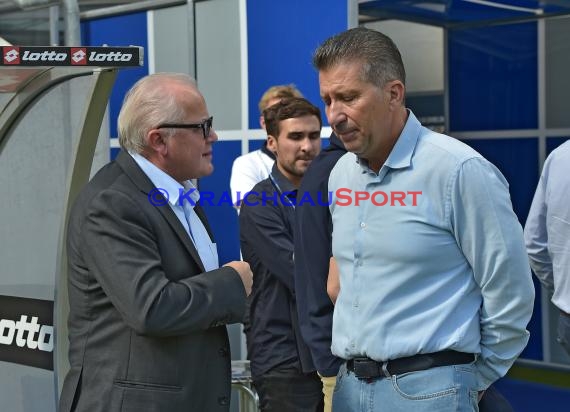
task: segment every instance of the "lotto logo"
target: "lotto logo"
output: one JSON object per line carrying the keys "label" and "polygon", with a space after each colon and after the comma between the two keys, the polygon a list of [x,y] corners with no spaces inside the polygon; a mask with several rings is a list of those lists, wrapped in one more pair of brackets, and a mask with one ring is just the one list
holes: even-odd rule
{"label": "lotto logo", "polygon": [[54,305],[53,301],[0,295],[0,364],[7,362],[41,368],[47,370],[53,370],[53,355],[55,339],[53,323],[53,315]]}
{"label": "lotto logo", "polygon": [[71,64],[74,65],[86,65],[87,63],[87,58],[86,60],[87,55],[86,48],[71,48]]}
{"label": "lotto logo", "polygon": [[3,59],[5,64],[9,65],[10,64],[18,64],[20,63],[20,59],[19,48],[17,47],[4,47]]}
{"label": "lotto logo", "polygon": [[89,55],[89,61],[92,62],[129,62],[133,59],[133,55],[130,53],[123,53],[119,51],[112,51],[107,53],[101,52],[92,51]]}
{"label": "lotto logo", "polygon": [[49,325],[42,325],[38,324],[38,317],[32,315],[30,322],[27,315],[21,315],[19,321],[7,319],[0,319],[0,344],[5,345],[13,345],[14,343],[21,348],[26,347],[30,349],[51,352],[53,351],[53,326]]}
{"label": "lotto logo", "polygon": [[65,52],[59,53],[53,50],[49,51],[45,49],[42,53],[25,50],[22,56],[22,61],[30,62],[34,62],[38,61],[43,62],[64,62],[68,55]]}

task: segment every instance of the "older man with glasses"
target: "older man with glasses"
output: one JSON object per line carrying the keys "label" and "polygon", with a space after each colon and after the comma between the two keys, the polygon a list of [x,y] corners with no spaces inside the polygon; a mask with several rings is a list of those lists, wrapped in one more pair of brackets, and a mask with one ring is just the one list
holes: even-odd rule
{"label": "older man with glasses", "polygon": [[[212,174],[212,145],[217,139],[205,101],[190,76],[178,74],[154,74],[142,79],[128,92],[118,119],[121,151],[116,160],[99,171],[78,196],[70,216],[67,247],[69,270],[69,357],[71,368],[66,377],[60,400],[60,411],[108,412],[129,410],[160,411],[229,411],[230,385],[230,355],[226,324],[242,321],[247,296],[251,292],[252,274],[248,263],[233,261],[219,268],[216,246],[206,219],[198,203],[199,195],[189,180]],[[191,190],[191,201],[184,195]]]}

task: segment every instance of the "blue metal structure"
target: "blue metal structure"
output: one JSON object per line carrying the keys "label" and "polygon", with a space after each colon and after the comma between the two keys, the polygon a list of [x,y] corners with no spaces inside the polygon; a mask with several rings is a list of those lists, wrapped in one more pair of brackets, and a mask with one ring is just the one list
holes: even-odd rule
{"label": "blue metal structure", "polygon": [[363,21],[392,19],[437,26],[448,29],[462,29],[476,27],[487,27],[492,25],[530,21],[542,18],[553,17],[569,14],[570,10],[570,5],[567,1],[551,0],[499,0],[493,1],[477,0],[374,0],[372,1],[359,1],[359,13]]}

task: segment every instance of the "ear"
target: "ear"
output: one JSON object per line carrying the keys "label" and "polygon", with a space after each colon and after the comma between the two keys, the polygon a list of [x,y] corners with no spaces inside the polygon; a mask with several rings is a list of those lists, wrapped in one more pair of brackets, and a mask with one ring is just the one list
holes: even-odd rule
{"label": "ear", "polygon": [[393,106],[398,107],[402,106],[404,101],[405,95],[405,87],[403,83],[399,80],[393,80],[387,84],[388,90],[390,94],[390,105]]}
{"label": "ear", "polygon": [[268,135],[267,144],[267,148],[272,152],[276,154],[277,154],[277,138],[276,138],[272,135]]}
{"label": "ear", "polygon": [[262,129],[265,129],[265,122],[264,117],[262,114],[259,119],[259,123]]}
{"label": "ear", "polygon": [[162,157],[166,156],[168,152],[168,148],[166,140],[167,139],[165,135],[161,130],[157,129],[151,129],[147,134],[147,146],[150,151],[161,156]]}

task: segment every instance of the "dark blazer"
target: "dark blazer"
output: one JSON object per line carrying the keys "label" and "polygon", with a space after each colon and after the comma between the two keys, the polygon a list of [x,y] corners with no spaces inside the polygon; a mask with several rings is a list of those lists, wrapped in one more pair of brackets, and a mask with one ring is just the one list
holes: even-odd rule
{"label": "dark blazer", "polygon": [[315,371],[310,352],[302,338],[299,326],[295,297],[293,249],[294,207],[296,189],[274,163],[270,177],[256,184],[243,201],[239,214],[240,232],[240,246],[244,260],[250,263],[253,274],[253,284],[249,302],[249,324],[246,330],[248,353],[251,363],[251,372],[254,382],[275,369],[284,369],[307,374]]}
{"label": "dark blazer", "polygon": [[[334,356],[331,351],[333,306],[326,289],[330,258],[332,254],[332,221],[328,205],[330,201],[328,186],[329,175],[336,163],[346,152],[343,144],[334,133],[330,137],[329,144],[312,162],[304,175],[298,193],[298,203],[295,209],[295,247],[294,251],[295,261],[295,286],[297,301],[297,307],[301,333],[311,352],[312,358],[319,373],[328,377],[336,375],[343,360]],[[301,202],[304,196],[309,202]]]}
{"label": "dark blazer", "polygon": [[[69,329],[71,369],[66,377],[60,399],[59,412],[77,411],[96,412],[132,411],[189,412],[229,411],[230,387],[230,348],[225,324],[242,321],[246,298],[245,290],[237,272],[228,267],[206,272],[197,252],[184,228],[169,206],[156,207],[149,202],[148,193],[155,187],[129,154],[121,152],[115,161],[104,167],[87,185],[77,199],[70,215],[67,247],[69,270]],[[199,206],[197,212],[209,230]]]}

